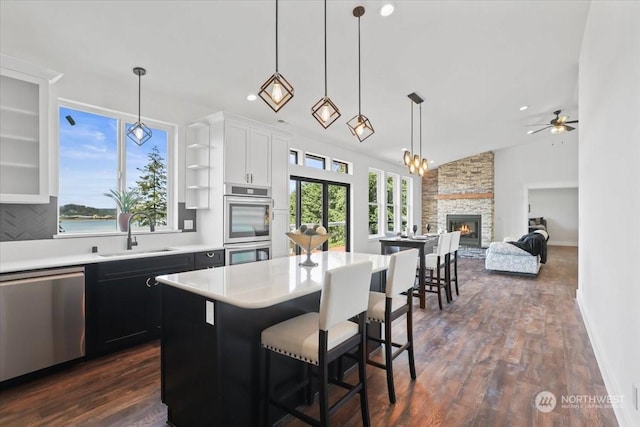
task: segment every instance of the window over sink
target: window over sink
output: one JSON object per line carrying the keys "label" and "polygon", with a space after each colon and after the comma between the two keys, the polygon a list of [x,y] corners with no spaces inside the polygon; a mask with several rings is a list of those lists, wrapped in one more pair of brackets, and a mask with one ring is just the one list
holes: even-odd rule
{"label": "window over sink", "polygon": [[[174,172],[173,146],[174,126],[145,118],[145,123],[152,129],[152,138],[140,147],[126,137],[126,131],[135,121],[135,117],[113,111],[62,101],[59,107],[59,186],[58,211],[59,215],[58,234],[107,233],[119,231],[117,218],[120,211],[113,199],[104,195],[112,190],[118,192],[135,190],[139,198],[132,206],[131,211],[150,213],[155,219],[156,229],[174,229],[174,195],[170,190]],[[132,229],[148,229],[148,220],[143,216],[136,216],[132,222]]]}

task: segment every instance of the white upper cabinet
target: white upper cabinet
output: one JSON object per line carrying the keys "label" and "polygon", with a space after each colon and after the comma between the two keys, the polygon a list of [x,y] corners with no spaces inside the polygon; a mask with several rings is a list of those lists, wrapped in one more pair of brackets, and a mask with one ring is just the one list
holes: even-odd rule
{"label": "white upper cabinet", "polygon": [[228,183],[249,184],[267,187],[271,185],[271,178],[270,174],[271,168],[270,160],[271,144],[271,137],[269,132],[250,125],[231,120],[225,120],[224,131],[224,181]]}
{"label": "white upper cabinet", "polygon": [[0,70],[0,203],[49,203],[49,197],[49,100],[49,85],[57,80],[61,75],[51,71],[38,68],[11,57],[2,54],[2,66]]}

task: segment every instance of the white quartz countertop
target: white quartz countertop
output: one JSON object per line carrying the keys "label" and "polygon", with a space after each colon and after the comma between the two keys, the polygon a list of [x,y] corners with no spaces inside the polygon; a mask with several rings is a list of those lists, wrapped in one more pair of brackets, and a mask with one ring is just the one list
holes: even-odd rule
{"label": "white quartz countertop", "polygon": [[187,253],[218,250],[223,248],[213,248],[207,245],[187,245],[183,246],[174,246],[158,248],[142,248],[134,250],[124,250],[111,253],[91,253],[81,254],[27,259],[18,261],[4,262],[0,263],[0,273],[5,273],[50,268],[89,264],[121,260],[181,254]]}
{"label": "white quartz countertop", "polygon": [[325,272],[336,267],[372,260],[374,273],[388,269],[390,257],[385,255],[339,252],[320,252],[311,255],[311,259],[320,265],[313,267],[302,267],[298,264],[306,259],[306,255],[278,258],[266,261],[235,265],[219,268],[157,276],[156,281],[213,299],[240,307],[253,309],[267,307],[321,290]]}

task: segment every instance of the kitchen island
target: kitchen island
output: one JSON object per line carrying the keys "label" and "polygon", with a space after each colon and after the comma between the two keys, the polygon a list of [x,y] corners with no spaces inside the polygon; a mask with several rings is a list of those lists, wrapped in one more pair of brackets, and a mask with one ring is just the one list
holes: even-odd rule
{"label": "kitchen island", "polygon": [[[384,290],[386,273],[389,263],[389,256],[357,253],[333,252],[320,252],[312,255],[312,260],[318,263],[317,268],[302,267],[298,265],[306,257],[297,256],[213,269],[159,276],[155,279],[162,284],[162,336],[161,363],[162,399],[168,408],[168,423],[175,426],[238,425],[259,425],[262,374],[260,344],[260,331],[274,324],[306,312],[317,311],[325,272],[336,267],[367,261],[373,261],[372,290]],[[272,368],[272,380],[276,387],[286,388],[304,375],[303,364],[288,358],[279,358]],[[275,410],[270,412],[274,421],[284,414]],[[293,396],[292,404],[300,403],[303,396]]]}

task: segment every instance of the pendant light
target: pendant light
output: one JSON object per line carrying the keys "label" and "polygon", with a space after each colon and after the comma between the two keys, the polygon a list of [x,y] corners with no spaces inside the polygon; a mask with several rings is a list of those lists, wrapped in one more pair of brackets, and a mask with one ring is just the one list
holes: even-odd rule
{"label": "pendant light", "polygon": [[[422,104],[419,104],[419,109],[420,119],[419,124],[420,150],[420,160],[421,158],[418,168],[418,172],[419,176],[423,177],[425,173],[428,168],[427,160],[424,158],[422,158]],[[426,165],[427,167],[424,166]]]}
{"label": "pendant light", "polygon": [[139,67],[133,68],[133,73],[138,76],[139,80],[138,103],[138,121],[127,130],[127,134],[128,138],[135,142],[139,146],[141,146],[152,137],[152,132],[141,120],[140,106],[141,102],[141,76],[146,75],[146,69]]}
{"label": "pendant light", "polygon": [[275,58],[275,72],[261,87],[258,94],[276,114],[294,95],[294,89],[290,83],[279,73],[278,68],[278,0],[276,0],[275,38],[276,43]]}
{"label": "pendant light", "polygon": [[312,115],[325,129],[338,119],[341,115],[337,107],[327,95],[327,18],[327,0],[324,0],[324,90],[324,97],[319,100],[312,108]]}
{"label": "pendant light", "polygon": [[358,6],[353,9],[353,15],[358,18],[358,93],[359,97],[358,114],[350,120],[347,124],[352,134],[361,142],[365,140],[375,132],[368,118],[361,114],[361,59],[360,26],[360,18],[365,14],[365,8],[362,6]]}
{"label": "pendant light", "polygon": [[[421,104],[424,100],[416,93],[414,92],[408,95],[407,95],[411,101],[411,151],[404,151],[403,160],[408,169],[411,174],[418,173],[422,176],[424,173],[423,163],[423,159],[421,159],[422,152],[421,119]],[[413,124],[413,110],[414,104],[420,105],[420,155],[413,152],[413,137],[414,133]],[[421,168],[423,172],[420,172]]]}

